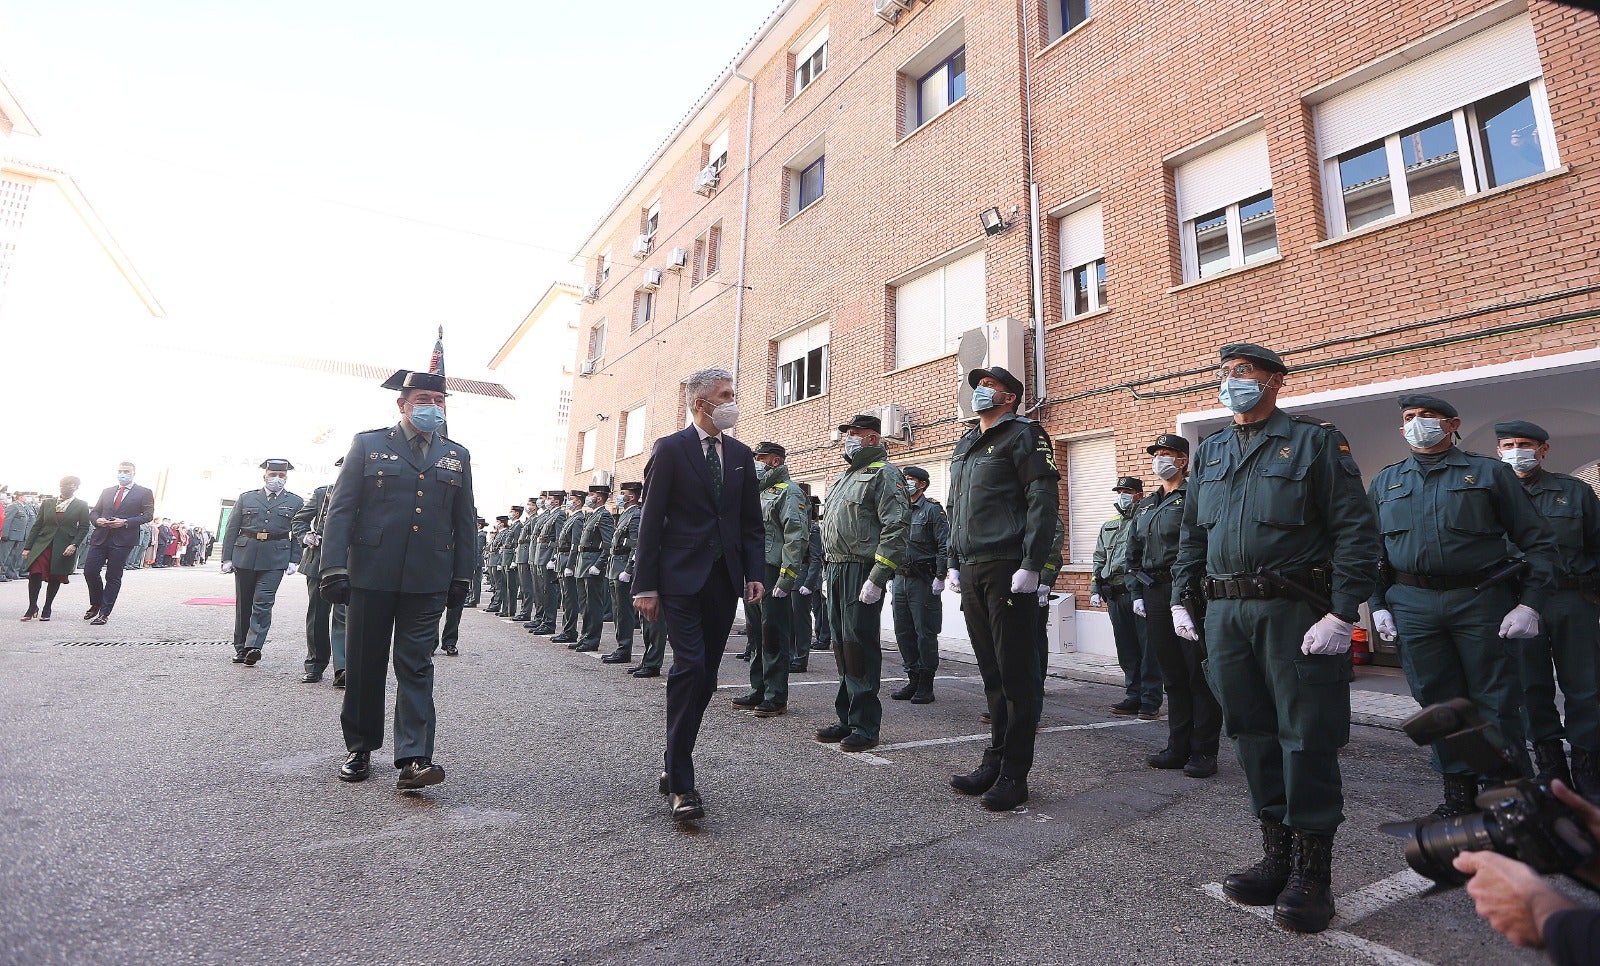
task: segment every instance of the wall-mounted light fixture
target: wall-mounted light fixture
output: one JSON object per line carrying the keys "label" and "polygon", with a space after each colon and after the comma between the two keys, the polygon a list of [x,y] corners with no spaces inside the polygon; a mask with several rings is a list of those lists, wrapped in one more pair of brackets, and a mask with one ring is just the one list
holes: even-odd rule
{"label": "wall-mounted light fixture", "polygon": [[980,212],[980,222],[986,234],[990,236],[996,235],[1007,228],[1009,224],[1002,215],[999,208],[995,206]]}

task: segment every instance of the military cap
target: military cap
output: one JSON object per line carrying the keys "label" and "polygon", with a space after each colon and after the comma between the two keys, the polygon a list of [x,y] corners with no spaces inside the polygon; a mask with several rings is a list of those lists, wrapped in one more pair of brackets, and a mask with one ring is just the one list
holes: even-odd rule
{"label": "military cap", "polygon": [[510,518],[508,515],[498,515],[494,518],[500,522],[509,522]]}
{"label": "military cap", "polygon": [[521,505],[514,505],[509,508],[509,512],[520,515],[524,511],[524,507]]}
{"label": "military cap", "polygon": [[1523,438],[1535,440],[1541,443],[1549,443],[1549,433],[1541,427],[1531,422],[1523,420],[1513,420],[1495,424],[1493,428],[1497,439],[1516,438]]}
{"label": "military cap", "polygon": [[1001,383],[1009,391],[1020,397],[1024,394],[1024,387],[1023,382],[1003,367],[995,366],[987,368],[979,368],[969,371],[967,379],[970,387],[976,388],[981,380],[986,377],[991,378]]}
{"label": "military cap", "polygon": [[536,502],[544,496],[541,494],[539,495],[533,495],[527,498],[528,502]]}
{"label": "military cap", "polygon": [[399,391],[410,389],[420,389],[448,394],[446,390],[446,381],[444,376],[432,373],[411,371],[402,369],[398,371],[382,384],[381,388]]}
{"label": "military cap", "polygon": [[774,442],[766,441],[761,441],[753,451],[753,455],[774,455],[782,458],[786,458],[786,449],[781,445]]}
{"label": "military cap", "polygon": [[1440,414],[1448,418],[1458,418],[1459,414],[1456,408],[1439,397],[1425,394],[1409,394],[1398,397],[1398,404],[1402,410],[1417,408],[1426,409]]}
{"label": "military cap", "polygon": [[620,485],[619,489],[637,494],[642,493],[642,482],[625,482]]}
{"label": "military cap", "polygon": [[575,489],[567,492],[572,496],[581,499],[585,498],[588,494],[588,491]]}
{"label": "military cap", "polygon": [[1112,491],[1125,490],[1129,490],[1137,492],[1143,492],[1144,488],[1142,481],[1140,479],[1132,477],[1121,477]]}
{"label": "military cap", "polygon": [[608,494],[612,492],[612,487],[608,484],[593,484],[588,487],[589,493],[599,493]]}
{"label": "military cap", "polygon": [[1190,452],[1191,445],[1188,439],[1183,436],[1169,433],[1159,435],[1151,445],[1147,447],[1147,453],[1154,455],[1158,449],[1167,449],[1182,453],[1186,455]]}
{"label": "military cap", "polygon": [[919,479],[926,483],[930,480],[928,472],[923,468],[919,466],[907,466],[902,469],[903,476]]}
{"label": "military cap", "polygon": [[476,517],[476,522],[480,527],[486,524],[487,522],[484,518],[480,517]]}
{"label": "military cap", "polygon": [[1278,353],[1259,345],[1250,343],[1231,343],[1220,347],[1219,356],[1222,362],[1235,358],[1243,358],[1258,364],[1264,368],[1280,374],[1287,373],[1287,368]]}
{"label": "military cap", "polygon": [[839,432],[844,433],[854,429],[862,429],[881,434],[881,420],[876,416],[865,414],[857,414],[848,424],[843,424],[838,427]]}
{"label": "military cap", "polygon": [[260,466],[263,470],[288,472],[294,469],[291,463],[285,459],[266,459]]}

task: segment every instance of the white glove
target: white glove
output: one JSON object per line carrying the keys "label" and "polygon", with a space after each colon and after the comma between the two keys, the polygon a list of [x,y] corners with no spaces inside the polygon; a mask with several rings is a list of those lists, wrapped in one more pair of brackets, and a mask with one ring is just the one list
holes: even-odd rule
{"label": "white glove", "polygon": [[625,571],[618,574],[618,581],[624,583],[631,583],[631,574]]}
{"label": "white glove", "polygon": [[932,593],[936,595],[942,595],[945,588],[945,581],[939,578],[935,578],[932,580],[931,587]]}
{"label": "white glove", "polygon": [[1038,603],[1039,607],[1043,608],[1048,606],[1052,590],[1049,586],[1042,585],[1037,589]]}
{"label": "white glove", "polygon": [[803,585],[798,588],[798,593],[802,596],[811,596],[812,592],[808,587]]}
{"label": "white glove", "polygon": [[316,547],[320,541],[318,535],[314,533],[309,532],[303,537],[302,542],[305,547]]}
{"label": "white glove", "polygon": [[1187,609],[1182,605],[1174,605],[1170,607],[1175,634],[1180,637],[1193,642],[1199,642],[1199,634]]}
{"label": "white glove", "polygon": [[871,581],[866,579],[861,588],[858,597],[858,601],[863,604],[872,605],[879,603],[883,598],[884,589]]}
{"label": "white glove", "polygon": [[298,572],[299,569],[297,564],[290,563],[286,569],[286,576],[295,576]]}
{"label": "white glove", "polygon": [[958,569],[948,569],[945,586],[956,594],[961,594],[960,574]]}
{"label": "white glove", "polygon": [[825,599],[827,598],[827,585],[826,580],[819,585],[819,592],[821,596]]}
{"label": "white glove", "polygon": [[1103,606],[1103,598],[1097,593],[1091,593],[1089,600],[1091,606],[1098,608]]}
{"label": "white glove", "polygon": [[1333,655],[1344,654],[1350,650],[1354,625],[1332,614],[1327,614],[1307,630],[1303,638],[1301,648],[1303,653],[1309,655]]}
{"label": "white glove", "polygon": [[574,573],[573,569],[569,568],[565,568],[563,571],[563,577],[573,577]]}
{"label": "white glove", "polygon": [[1377,634],[1382,640],[1390,642],[1397,640],[1398,632],[1392,613],[1386,609],[1380,609],[1370,613],[1374,629]]}
{"label": "white glove", "polygon": [[235,568],[233,563],[230,561],[224,561],[221,565],[221,573],[225,574],[229,574],[233,573]]}
{"label": "white glove", "polygon": [[1523,604],[1517,604],[1502,620],[1499,631],[1499,637],[1506,639],[1530,639],[1539,636],[1540,618],[1538,612]]}
{"label": "white glove", "polygon": [[1011,583],[1011,594],[1033,594],[1039,589],[1039,572],[1019,568],[1012,576]]}
{"label": "white glove", "polygon": [[1137,599],[1133,602],[1132,609],[1135,615],[1141,618],[1147,617],[1146,607],[1143,599]]}
{"label": "white glove", "polygon": [[546,569],[550,571],[555,571],[557,568],[556,563],[552,560],[547,562]]}
{"label": "white glove", "polygon": [[777,599],[787,598],[789,596],[789,592],[779,587],[775,586],[770,592],[770,596]]}
{"label": "white glove", "polygon": [[587,572],[587,576],[599,576],[600,574],[599,568],[595,566],[591,566]]}

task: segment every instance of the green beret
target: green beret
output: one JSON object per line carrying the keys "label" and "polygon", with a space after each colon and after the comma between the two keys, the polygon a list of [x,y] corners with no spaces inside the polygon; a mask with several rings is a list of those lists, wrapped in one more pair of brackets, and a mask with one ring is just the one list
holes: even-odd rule
{"label": "green beret", "polygon": [[1523,420],[1513,420],[1494,424],[1494,430],[1497,439],[1516,438],[1523,438],[1532,439],[1542,443],[1549,443],[1549,433],[1537,424]]}
{"label": "green beret", "polygon": [[1287,373],[1287,369],[1280,356],[1275,352],[1260,345],[1248,343],[1233,343],[1222,346],[1219,352],[1221,362],[1236,358],[1248,359],[1271,371],[1282,374]]}
{"label": "green beret", "polygon": [[1448,418],[1459,418],[1459,413],[1456,408],[1439,397],[1423,394],[1410,394],[1399,397],[1398,404],[1403,411],[1415,408],[1423,408],[1440,414]]}

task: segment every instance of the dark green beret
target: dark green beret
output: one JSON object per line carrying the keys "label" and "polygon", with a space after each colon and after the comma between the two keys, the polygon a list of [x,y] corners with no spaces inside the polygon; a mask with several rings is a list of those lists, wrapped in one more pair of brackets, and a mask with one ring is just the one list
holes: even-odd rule
{"label": "dark green beret", "polygon": [[1248,343],[1232,343],[1221,347],[1219,353],[1222,363],[1234,358],[1242,358],[1252,361],[1269,370],[1280,374],[1287,373],[1287,369],[1280,356],[1275,352],[1260,345]]}
{"label": "dark green beret", "polygon": [[1542,443],[1549,443],[1549,433],[1537,424],[1523,420],[1513,420],[1495,424],[1494,429],[1497,439],[1516,438],[1523,438],[1532,439]]}
{"label": "dark green beret", "polygon": [[913,465],[904,467],[902,473],[906,477],[919,479],[925,483],[930,481],[930,477],[927,471],[923,467]]}
{"label": "dark green beret", "polygon": [[1417,408],[1423,408],[1440,414],[1448,418],[1459,418],[1459,413],[1456,408],[1439,397],[1423,394],[1410,394],[1399,397],[1398,404],[1402,410]]}

